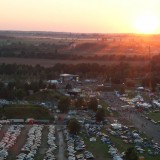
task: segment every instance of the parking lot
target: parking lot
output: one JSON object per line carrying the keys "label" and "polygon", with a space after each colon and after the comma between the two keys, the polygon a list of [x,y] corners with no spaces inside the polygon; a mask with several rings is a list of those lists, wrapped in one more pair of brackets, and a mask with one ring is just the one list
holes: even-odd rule
{"label": "parking lot", "polygon": [[[154,139],[154,141],[160,143],[159,132],[160,134],[160,125],[156,122],[151,119],[150,119],[142,112],[137,112],[137,110],[135,108],[131,109],[122,109],[121,105],[122,106],[127,106],[125,101],[123,101],[119,98],[112,92],[113,93],[106,93],[103,95],[103,99],[108,103],[111,108],[116,110],[119,114],[119,117],[116,118],[122,119],[127,122],[128,121],[132,123],[135,126],[141,131],[143,132],[149,137]],[[148,114],[148,111],[147,112]]]}
{"label": "parking lot", "polygon": [[106,159],[111,160],[116,157],[120,159],[124,153],[127,148],[134,146],[140,156],[144,156],[146,160],[151,160],[149,159],[158,160],[160,157],[160,148],[158,144],[149,139],[142,133],[132,128],[122,125],[121,124],[121,128],[117,128],[110,122],[106,125],[102,125],[91,122],[89,125],[88,121],[82,125],[82,129],[80,135],[76,136],[71,136],[65,128],[65,126],[47,125],[2,125],[0,132],[0,142],[1,146],[0,151],[1,159],[14,160],[12,159],[21,160],[26,160],[24,159],[33,160],[31,159],[40,160],[52,160],[56,159],[60,160],[89,159],[95,159],[102,160]]}
{"label": "parking lot", "polygon": [[51,159],[52,160],[56,159],[57,155],[57,147],[58,149],[57,142],[56,127],[53,125],[2,125],[0,131],[0,159],[3,160],[7,159],[8,160],[12,160],[16,159],[17,160],[26,160],[24,159],[30,160],[34,159],[41,160],[47,160]]}
{"label": "parking lot", "polygon": [[[28,125],[30,124],[18,125],[4,124],[0,125],[0,159],[14,160],[52,160],[56,159],[61,160],[76,160],[95,159],[102,160],[106,159],[111,160],[121,160],[123,156],[125,151],[130,147],[135,147],[136,151],[138,152],[138,156],[142,156],[145,157],[145,160],[156,160],[160,159],[160,151],[159,140],[160,126],[147,119],[145,115],[134,110],[123,110],[119,107],[126,105],[126,103],[117,97],[112,93],[108,93],[105,95],[103,95],[101,101],[104,101],[110,107],[111,111],[106,107],[107,116],[105,118],[105,123],[100,122],[96,122],[95,112],[88,110],[71,110],[66,114],[61,114],[57,113],[57,117],[61,115],[62,118],[57,120],[57,123],[53,125],[45,124],[39,124]],[[82,126],[80,134],[76,136],[70,135],[66,129],[67,120],[71,118],[76,118]]]}

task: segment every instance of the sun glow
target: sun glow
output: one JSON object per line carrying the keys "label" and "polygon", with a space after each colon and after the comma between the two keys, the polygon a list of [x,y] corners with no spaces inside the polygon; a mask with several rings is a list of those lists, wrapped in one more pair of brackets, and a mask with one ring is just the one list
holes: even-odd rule
{"label": "sun glow", "polygon": [[135,25],[136,32],[144,34],[152,34],[156,33],[156,31],[158,27],[158,19],[157,21],[156,16],[149,14],[144,14],[142,15],[137,17],[134,23],[134,27]]}

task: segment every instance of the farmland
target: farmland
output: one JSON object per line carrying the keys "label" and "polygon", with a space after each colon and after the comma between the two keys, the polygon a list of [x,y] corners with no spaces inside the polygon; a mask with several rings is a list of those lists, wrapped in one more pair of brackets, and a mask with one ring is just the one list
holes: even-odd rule
{"label": "farmland", "polygon": [[[133,61],[141,61],[148,56],[148,44],[152,45],[152,53],[151,51],[152,56],[159,54],[160,50],[159,49],[159,42],[160,40],[159,35],[152,35],[148,36],[132,34],[111,34],[107,35],[97,34],[76,34],[72,33],[38,32],[4,32],[0,31],[0,57],[14,58],[31,58],[35,59],[31,61],[30,64],[36,59],[38,59],[36,64],[40,64],[43,66],[47,64],[43,59],[47,59],[51,62],[46,66],[52,66],[55,64],[50,59],[54,60],[58,63],[60,62],[56,60],[61,60],[60,63],[66,60],[72,60],[68,63],[74,62],[74,60],[79,61],[87,62],[91,60],[93,64],[98,60],[105,61],[103,60],[113,61],[126,60],[130,59]],[[26,64],[23,59],[19,59],[17,63]],[[12,62],[9,59],[8,63]],[[12,59],[13,61],[18,59]],[[3,61],[6,59],[2,59]]]}

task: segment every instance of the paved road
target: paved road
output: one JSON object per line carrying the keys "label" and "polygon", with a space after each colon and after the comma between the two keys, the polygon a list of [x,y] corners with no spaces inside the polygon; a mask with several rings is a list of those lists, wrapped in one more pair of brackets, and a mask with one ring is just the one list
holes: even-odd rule
{"label": "paved road", "polygon": [[[160,144],[160,125],[158,124],[154,124],[148,120],[146,118],[142,117],[140,113],[130,112],[126,112],[120,111],[120,113],[121,117],[133,123],[135,127],[139,129],[141,131],[145,133],[148,137],[153,138],[154,142],[156,142]],[[101,96],[103,100],[104,100],[112,106],[112,107],[117,109],[118,111],[121,107],[123,103],[124,105],[124,102],[123,102],[111,92],[110,93],[106,93]]]}
{"label": "paved road", "polygon": [[142,118],[139,114],[133,113],[131,113],[129,118],[136,127],[147,135],[148,137],[153,138],[154,142],[158,142],[160,145],[160,125],[158,124],[154,124],[148,120],[143,117]]}
{"label": "paved road", "polygon": [[58,159],[59,160],[65,160],[64,155],[64,142],[63,135],[62,131],[60,131],[58,132],[59,146]]}

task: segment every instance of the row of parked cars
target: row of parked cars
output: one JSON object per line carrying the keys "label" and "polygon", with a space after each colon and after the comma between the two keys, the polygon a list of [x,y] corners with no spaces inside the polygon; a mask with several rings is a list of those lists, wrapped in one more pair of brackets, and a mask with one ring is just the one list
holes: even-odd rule
{"label": "row of parked cars", "polygon": [[92,153],[86,150],[86,146],[83,140],[83,139],[76,135],[73,135],[69,134],[67,130],[65,130],[64,133],[66,137],[67,145],[67,150],[68,160],[77,160],[75,159],[79,160],[94,159],[94,157]]}
{"label": "row of parked cars", "polygon": [[152,143],[154,142],[146,138],[144,138],[142,137],[140,132],[136,130],[132,130],[126,127],[124,128],[119,129],[115,130],[117,129],[114,130],[110,129],[108,130],[110,134],[114,135],[112,136],[116,136],[120,138],[121,138],[124,143],[134,144],[135,147],[138,153],[142,154],[144,153],[148,153],[150,155],[160,155],[160,146],[156,143]]}
{"label": "row of parked cars", "polygon": [[109,149],[108,152],[110,156],[111,156],[113,160],[123,160],[122,156],[123,157],[124,156],[124,152],[122,153],[119,152],[119,151],[114,144],[108,135],[104,133],[102,133],[100,134],[102,143],[107,144]]}
{"label": "row of parked cars", "polygon": [[131,127],[132,128],[122,125],[120,126],[122,127],[116,127],[116,128],[111,125],[109,128],[109,124],[106,130],[106,133],[102,133],[101,130],[101,126],[94,125],[88,124],[89,125],[85,125],[85,132],[87,137],[90,138],[90,141],[96,141],[97,137],[98,137],[101,139],[102,143],[107,144],[109,149],[108,153],[110,154],[113,160],[121,160],[125,154],[125,152],[120,153],[112,141],[110,137],[111,136],[117,137],[117,138],[121,139],[124,143],[133,145],[135,146],[135,148],[139,154],[149,154],[149,156],[153,156],[160,155],[160,148],[159,144],[155,143],[152,141],[146,138],[144,138],[142,137],[140,132],[136,130],[135,130]]}
{"label": "row of parked cars", "polygon": [[21,150],[22,152],[17,156],[16,160],[34,160],[34,158],[36,155],[39,148],[41,144],[42,131],[44,126],[42,125],[33,125],[32,128],[31,127],[28,133],[28,137],[27,140],[25,144],[22,148]]}
{"label": "row of parked cars", "polygon": [[122,156],[119,152],[117,148],[115,146],[114,147],[112,142],[111,140],[107,134],[101,132],[102,126],[100,125],[86,125],[85,128],[85,133],[86,133],[88,138],[90,138],[90,141],[94,142],[94,140],[95,142],[98,136],[101,139],[102,143],[107,144],[109,149],[108,153],[110,154],[113,159],[114,160],[122,160]]}
{"label": "row of parked cars", "polygon": [[0,160],[5,160],[7,158],[8,154],[8,150],[15,145],[16,141],[17,141],[17,137],[20,135],[21,131],[24,126],[22,125],[11,125],[8,129],[6,133],[5,133],[3,138],[2,139],[0,143]]}
{"label": "row of parked cars", "polygon": [[44,158],[42,159],[45,160],[56,160],[55,151],[57,149],[57,145],[55,143],[56,138],[55,133],[56,133],[55,126],[53,125],[49,125],[48,127],[49,131],[48,135],[47,139],[48,138],[47,142],[48,144],[48,150],[47,150]]}

